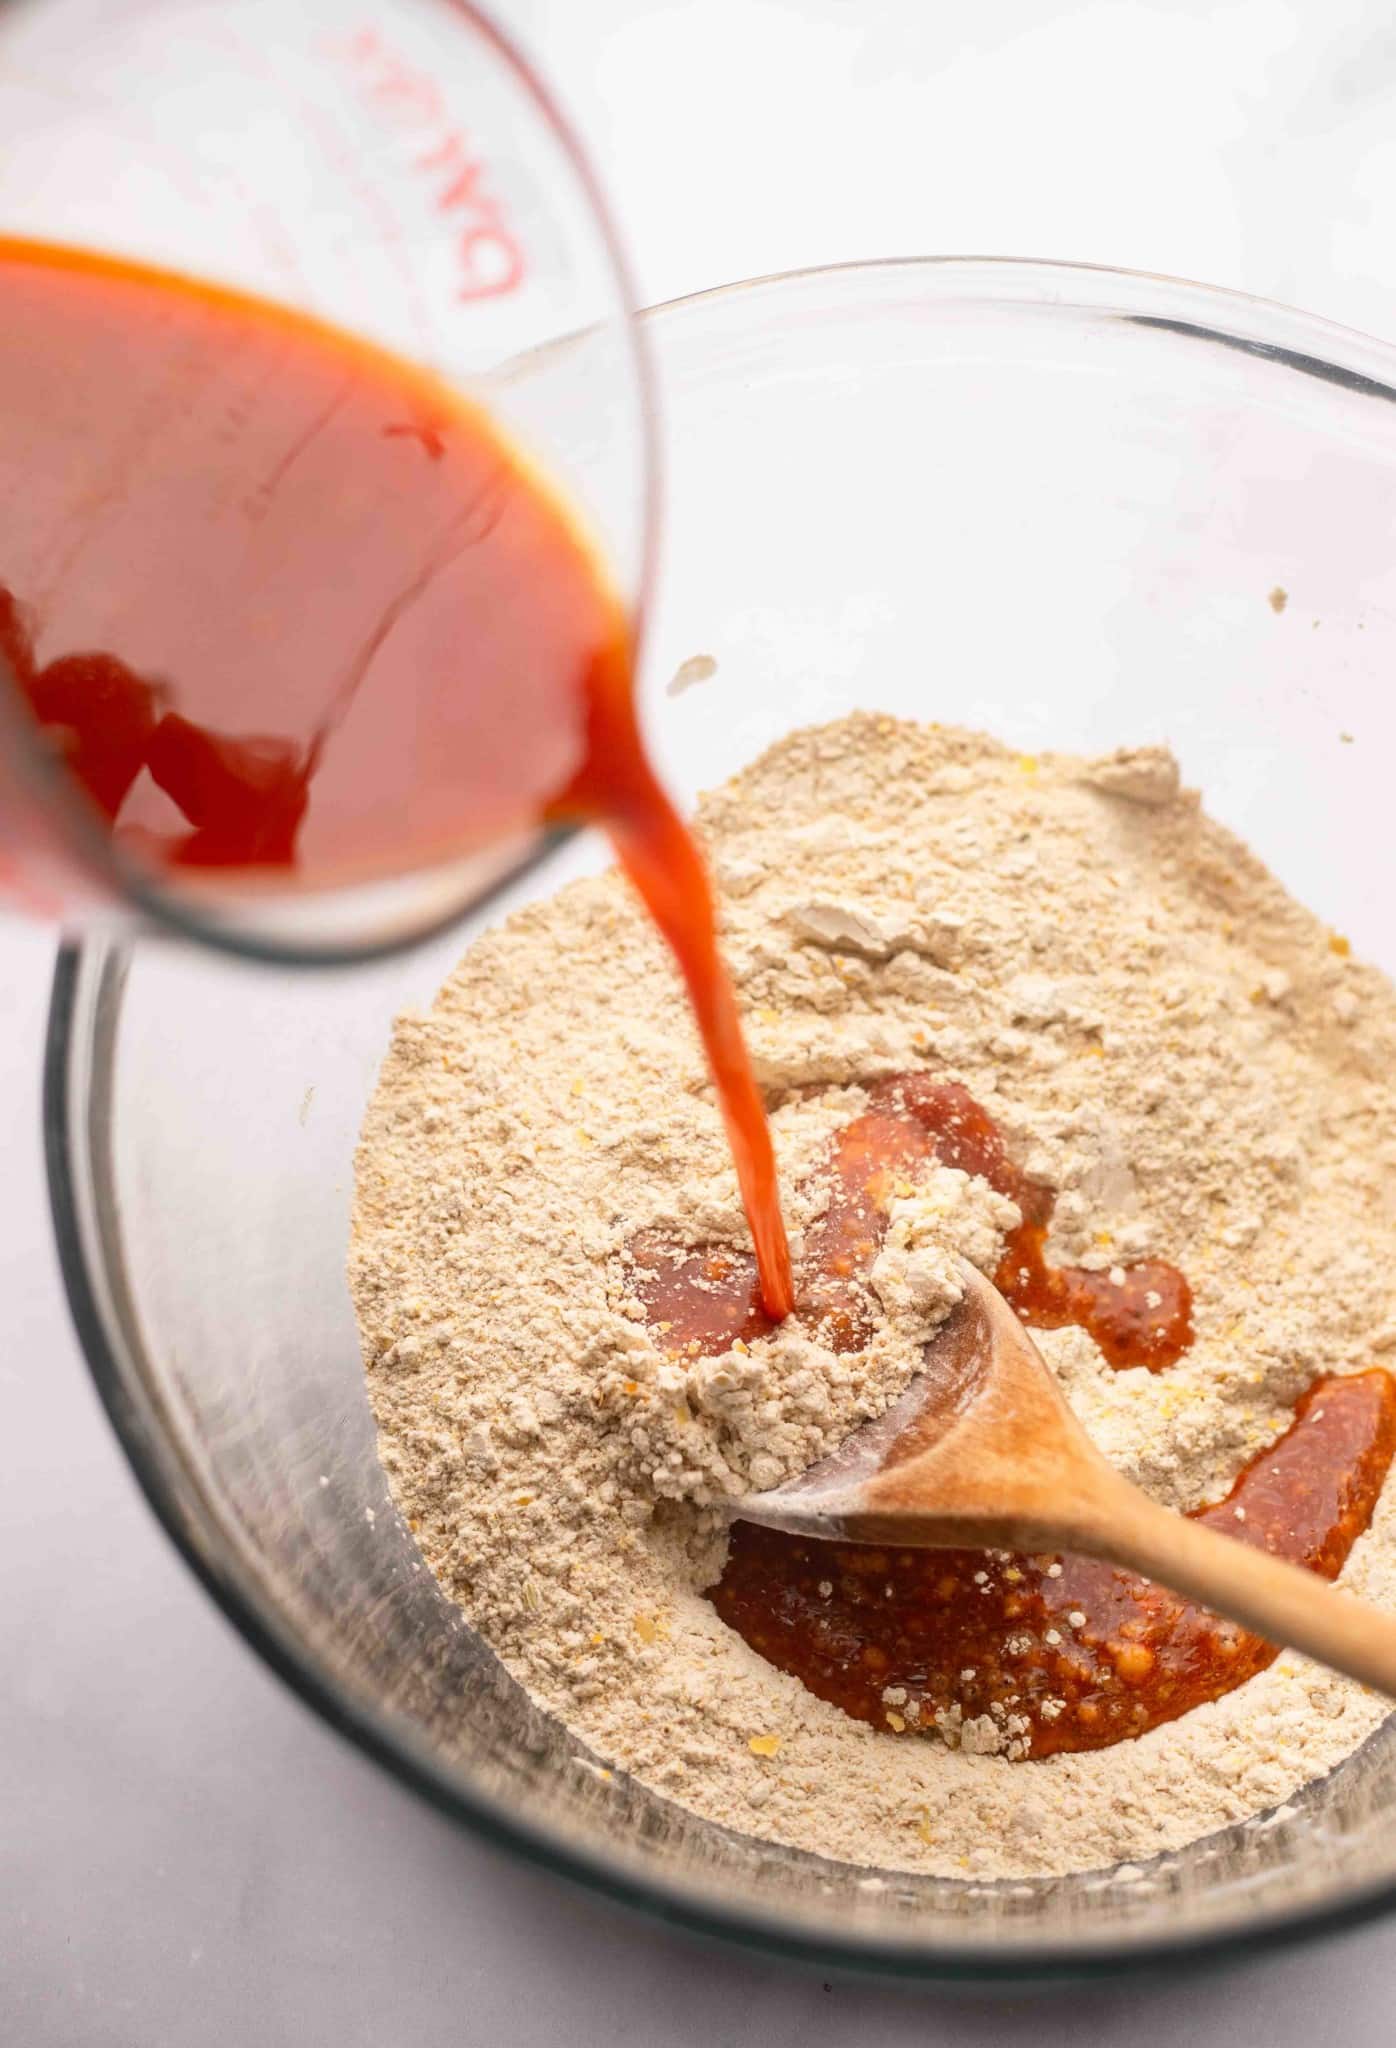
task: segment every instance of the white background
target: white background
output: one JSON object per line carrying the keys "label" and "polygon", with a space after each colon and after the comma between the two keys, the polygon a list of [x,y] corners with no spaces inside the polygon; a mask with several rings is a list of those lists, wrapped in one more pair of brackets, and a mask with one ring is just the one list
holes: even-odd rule
{"label": "white background", "polygon": [[[148,2048],[161,2043],[450,2044],[822,2044],[1220,2042],[1318,2048],[1389,2040],[1396,1993],[1396,1924],[1224,1974],[1074,1993],[997,1999],[877,1990],[701,1948],[624,1917],[474,1845],[379,1776],[280,1690],[198,1592],[139,1502],[85,1378],[60,1297],[40,1170],[36,1089],[52,942],[41,932],[0,925],[0,1627],[0,2040],[42,2048]],[[504,11],[570,105],[616,203],[646,299],[799,264],[890,253],[1012,253],[1123,263],[1245,287],[1396,337],[1396,28],[1388,8],[1303,0],[1052,5],[1049,0],[584,0],[514,0]]]}

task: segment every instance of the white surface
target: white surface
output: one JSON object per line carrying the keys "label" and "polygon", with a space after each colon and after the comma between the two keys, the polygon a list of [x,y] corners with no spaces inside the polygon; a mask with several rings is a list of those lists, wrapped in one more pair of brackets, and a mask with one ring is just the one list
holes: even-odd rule
{"label": "white surface", "polygon": [[[6,1651],[0,1701],[0,2040],[47,2048],[148,2048],[158,2043],[452,2044],[827,2044],[1218,2041],[1309,2048],[1387,2040],[1396,1985],[1396,1923],[1230,1974],[1047,1998],[974,1999],[874,1990],[708,1950],[616,1914],[461,1838],[329,1735],[256,1664],[194,1586],[139,1501],[85,1377],[60,1296],[41,1175],[36,1090],[51,944],[41,933],[0,926],[0,1237],[7,1340],[0,1354],[0,1615]],[[670,7],[631,0],[516,0],[509,12],[569,101],[617,200],[646,295],[654,298],[766,269],[870,254],[975,250],[1117,261],[1241,285],[1396,334],[1396,41],[1384,8],[1258,1],[1052,6],[1044,0],[857,8],[848,0],[688,0]]]}

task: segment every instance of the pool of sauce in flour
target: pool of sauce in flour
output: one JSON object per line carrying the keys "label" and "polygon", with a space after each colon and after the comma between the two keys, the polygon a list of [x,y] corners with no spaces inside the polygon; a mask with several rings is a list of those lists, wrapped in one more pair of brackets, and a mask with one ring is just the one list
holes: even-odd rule
{"label": "pool of sauce in flour", "polygon": [[[849,1714],[899,1735],[937,1727],[970,1745],[1036,1757],[1109,1746],[1229,1692],[1273,1661],[1276,1646],[1135,1574],[1089,1559],[964,1550],[901,1551],[808,1539],[736,1522],[723,1574],[710,1596],[718,1613],[761,1655]],[[919,1073],[876,1083],[865,1110],[837,1135],[816,1177],[828,1185],[829,1207],[808,1232],[794,1315],[836,1351],[856,1350],[870,1335],[872,1307],[865,1280],[880,1248],[890,1203],[936,1162],[979,1174],[1018,1204],[1023,1221],[1007,1236],[995,1283],[1029,1326],[1082,1326],[1113,1366],[1165,1371],[1192,1343],[1191,1290],[1178,1269],[1153,1259],[1100,1272],[1050,1265],[1045,1255],[1053,1199],[1014,1164],[994,1122],[964,1088]],[[1290,1428],[1245,1469],[1226,1498],[1199,1511],[1199,1520],[1333,1579],[1369,1521],[1396,1447],[1396,1382],[1378,1370],[1317,1381],[1299,1402]],[[644,1236],[632,1245],[636,1288],[652,1330],[679,1356],[718,1351],[769,1332],[750,1256],[726,1250],[677,1251]]]}
{"label": "pool of sauce in flour", "polygon": [[[0,239],[0,689],[7,669],[61,773],[131,865],[216,891],[221,873],[306,890],[444,861],[539,822],[575,816],[602,823],[681,968],[716,1083],[760,1264],[762,1302],[778,1318],[790,1305],[790,1274],[769,1134],[715,937],[711,892],[699,852],[649,766],[634,710],[632,625],[585,538],[559,501],[478,408],[440,381],[368,344],[266,301],[101,256]],[[0,812],[0,872],[13,823]]]}

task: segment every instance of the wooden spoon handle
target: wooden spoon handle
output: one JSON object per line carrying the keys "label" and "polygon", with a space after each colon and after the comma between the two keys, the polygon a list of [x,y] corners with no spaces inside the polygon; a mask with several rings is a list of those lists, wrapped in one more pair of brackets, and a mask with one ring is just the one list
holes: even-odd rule
{"label": "wooden spoon handle", "polygon": [[1074,1545],[1155,1579],[1281,1645],[1292,1647],[1396,1700],[1396,1618],[1336,1589],[1315,1574],[1161,1507],[1126,1482],[1106,1488],[1100,1518],[1093,1513]]}

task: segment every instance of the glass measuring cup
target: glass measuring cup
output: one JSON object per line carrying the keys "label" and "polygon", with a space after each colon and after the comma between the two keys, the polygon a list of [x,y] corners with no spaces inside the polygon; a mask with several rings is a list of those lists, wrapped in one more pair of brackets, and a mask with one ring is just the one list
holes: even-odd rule
{"label": "glass measuring cup", "polygon": [[[644,374],[622,257],[592,176],[555,105],[522,58],[465,0],[385,0],[357,14],[321,0],[30,0],[0,23],[0,236],[93,252],[256,297],[382,350],[481,408],[512,458],[533,467],[634,629],[645,589],[651,526],[652,460]],[[345,958],[409,940],[458,914],[547,843],[536,806],[471,818],[467,791],[458,836],[313,886],[290,869],[186,871],[141,859],[138,840],[105,829],[54,746],[40,739],[19,670],[91,655],[91,636],[69,642],[51,616],[54,590],[79,583],[89,536],[88,477],[77,474],[64,516],[78,540],[62,565],[25,563],[24,585],[0,558],[0,583],[24,627],[18,641],[0,634],[0,894],[45,912],[88,922],[144,914],[244,951],[285,958]],[[322,735],[307,704],[283,725],[251,727],[258,760],[314,761]],[[585,378],[570,363],[565,391],[542,366],[523,379],[507,367],[523,352],[584,329]],[[214,578],[185,599],[221,635],[230,670],[249,627]],[[129,580],[194,575],[176,522],[157,561],[132,559]],[[312,599],[331,606],[362,569],[350,556]],[[237,704],[218,701],[219,735],[248,731]],[[278,594],[269,581],[262,645],[276,637]],[[125,647],[104,636],[94,644],[139,668]],[[4,464],[6,394],[0,388],[0,464]]]}

